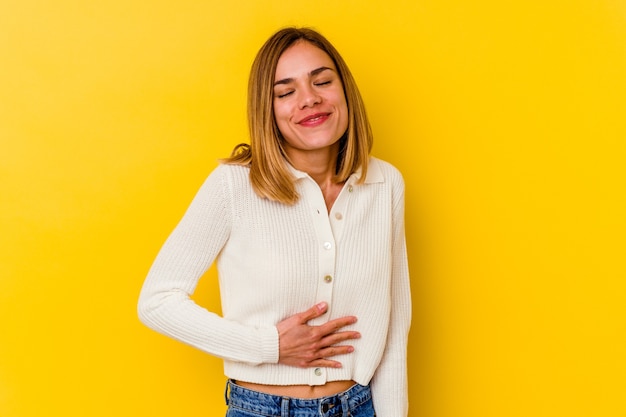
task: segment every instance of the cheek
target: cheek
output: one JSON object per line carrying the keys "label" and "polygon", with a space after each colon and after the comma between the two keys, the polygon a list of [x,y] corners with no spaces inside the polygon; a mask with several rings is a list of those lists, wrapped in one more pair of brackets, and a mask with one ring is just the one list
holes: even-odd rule
{"label": "cheek", "polygon": [[349,117],[348,114],[348,110],[347,103],[344,96],[341,105],[340,103],[342,118],[341,122],[342,124],[344,129],[347,129],[348,121]]}
{"label": "cheek", "polygon": [[279,123],[287,118],[287,112],[284,105],[281,105],[281,103],[277,103],[275,102],[273,106],[274,117],[275,117],[277,123]]}
{"label": "cheek", "polygon": [[336,91],[334,95],[333,100],[336,104],[338,108],[344,112],[347,112],[347,100],[345,95],[343,91],[343,89]]}
{"label": "cheek", "polygon": [[278,129],[283,136],[285,136],[286,130],[288,123],[288,115],[286,114],[284,106],[279,106],[281,105],[274,104],[273,109],[275,122]]}

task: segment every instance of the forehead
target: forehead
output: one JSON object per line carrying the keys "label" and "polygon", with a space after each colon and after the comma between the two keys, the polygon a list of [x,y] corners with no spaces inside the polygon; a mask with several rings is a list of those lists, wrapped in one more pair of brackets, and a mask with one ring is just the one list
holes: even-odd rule
{"label": "forehead", "polygon": [[277,63],[275,79],[292,78],[308,74],[315,69],[322,67],[327,67],[336,71],[332,58],[325,52],[316,46],[306,41],[298,41],[283,52]]}

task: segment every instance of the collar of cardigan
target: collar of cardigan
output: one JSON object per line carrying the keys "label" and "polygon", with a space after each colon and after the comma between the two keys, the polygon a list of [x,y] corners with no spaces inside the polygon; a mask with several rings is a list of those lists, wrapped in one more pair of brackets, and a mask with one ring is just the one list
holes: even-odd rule
{"label": "collar of cardigan", "polygon": [[[364,184],[373,183],[377,183],[384,182],[384,177],[382,174],[380,166],[378,161],[376,158],[370,157],[368,165],[367,175]],[[309,177],[307,173],[296,169],[291,164],[287,164],[289,169],[296,179],[301,179]],[[350,179],[354,181],[358,181],[361,177],[361,169],[360,167],[351,175]]]}

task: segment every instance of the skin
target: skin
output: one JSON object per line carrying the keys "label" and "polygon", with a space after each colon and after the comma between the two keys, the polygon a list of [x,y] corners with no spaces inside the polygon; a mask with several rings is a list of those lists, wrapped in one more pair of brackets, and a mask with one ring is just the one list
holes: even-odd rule
{"label": "skin", "polygon": [[274,112],[277,125],[284,139],[284,149],[294,167],[309,174],[318,183],[323,193],[329,211],[343,185],[334,182],[333,178],[339,149],[339,140],[346,130],[348,123],[348,110],[342,83],[333,61],[325,52],[308,42],[300,41],[288,48],[279,59],[276,70],[274,90]]}
{"label": "skin", "polygon": [[277,325],[279,333],[280,355],[279,362],[287,365],[306,368],[311,367],[328,367],[341,368],[341,363],[328,358],[332,356],[354,352],[353,346],[340,346],[336,344],[352,339],[360,338],[360,334],[355,331],[340,331],[342,327],[356,323],[357,317],[349,316],[335,319],[318,326],[313,326],[306,324],[311,320],[324,315],[328,309],[326,303],[320,303],[303,312],[290,317]]}
{"label": "skin", "polygon": [[[308,173],[320,185],[328,210],[332,206],[343,185],[333,181],[339,146],[339,140],[348,127],[348,110],[342,84],[332,59],[320,49],[305,41],[299,41],[286,50],[280,57],[277,65],[274,89],[274,111],[277,125],[285,141],[284,147],[290,161],[295,168]],[[346,326],[353,324],[358,320],[353,316],[337,318],[318,326],[308,325],[309,321],[324,315],[329,307],[324,303],[320,303],[277,324],[279,336],[279,363],[300,368],[321,367],[340,368],[342,363],[332,359],[335,355],[352,354],[354,347],[343,343],[360,337],[360,332],[341,330]],[[273,386],[237,381],[241,385],[262,392],[301,398],[316,398],[335,394],[351,387],[355,381],[333,381],[321,386],[296,385],[292,386]]]}

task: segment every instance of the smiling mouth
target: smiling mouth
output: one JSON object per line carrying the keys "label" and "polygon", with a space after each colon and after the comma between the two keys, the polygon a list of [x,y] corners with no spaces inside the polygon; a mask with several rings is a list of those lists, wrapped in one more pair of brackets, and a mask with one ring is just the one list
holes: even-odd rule
{"label": "smiling mouth", "polygon": [[309,125],[316,125],[323,122],[324,121],[330,116],[330,113],[317,113],[319,114],[314,114],[307,117],[296,123],[306,126]]}

